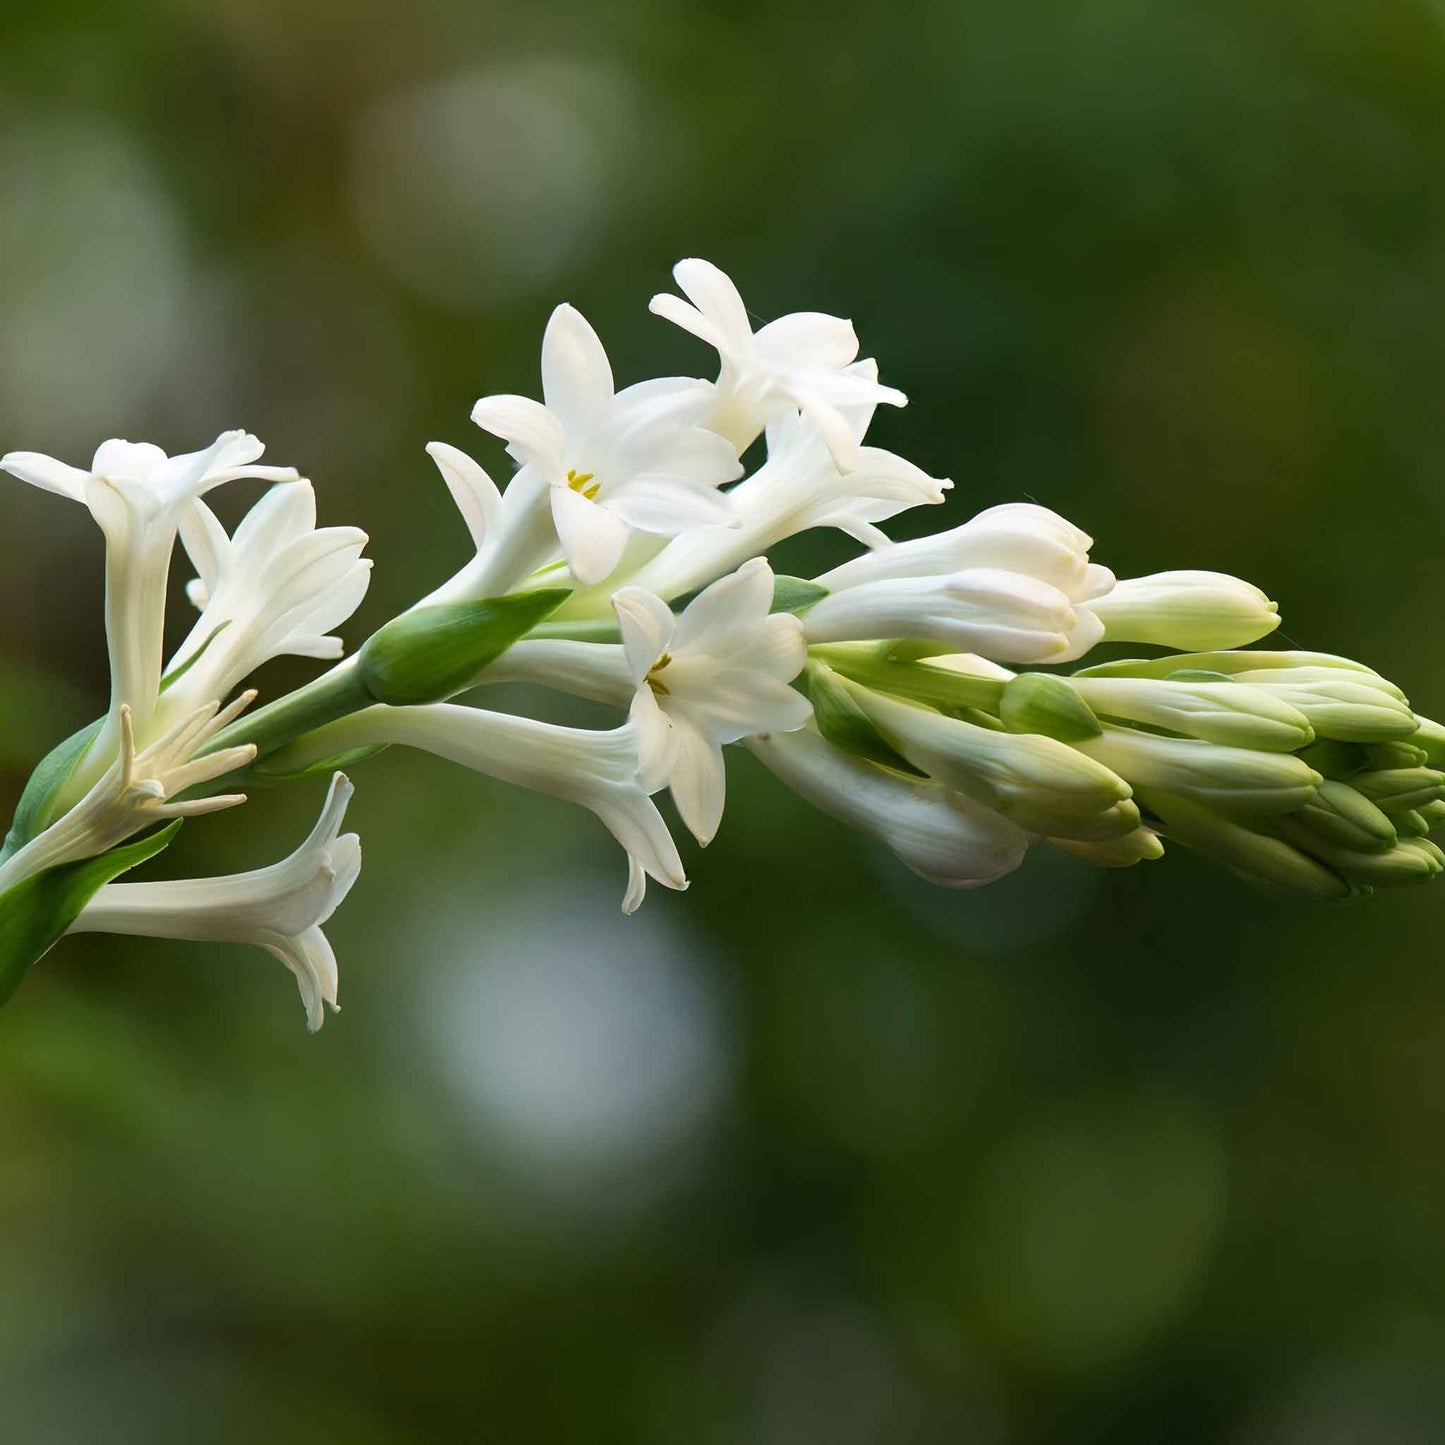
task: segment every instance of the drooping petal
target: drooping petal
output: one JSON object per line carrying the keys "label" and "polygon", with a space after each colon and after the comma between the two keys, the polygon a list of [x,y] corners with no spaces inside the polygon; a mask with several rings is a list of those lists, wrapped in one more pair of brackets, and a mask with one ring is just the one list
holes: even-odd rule
{"label": "drooping petal", "polygon": [[668,716],[661,708],[653,691],[645,685],[636,690],[629,711],[629,721],[634,729],[640,764],[638,781],[643,790],[650,794],[666,786],[676,763],[678,743],[677,730]]}
{"label": "drooping petal", "polygon": [[42,454],[31,452],[10,452],[0,459],[0,468],[21,480],[40,488],[84,503],[89,473]]}
{"label": "drooping petal", "polygon": [[699,729],[683,725],[674,725],[677,751],[670,778],[671,793],[683,822],[702,845],[706,846],[716,834],[724,810],[726,781],[724,763],[720,746]]}
{"label": "drooping petal", "polygon": [[520,463],[534,465],[551,481],[562,481],[563,459],[566,437],[561,421],[539,402],[523,396],[504,394],[482,398],[474,406],[470,417],[474,423],[508,443],[507,451]]}
{"label": "drooping petal", "polygon": [[441,442],[431,442],[426,448],[448,488],[464,520],[475,546],[480,550],[495,528],[502,503],[501,492],[485,470],[472,458],[457,448]]}

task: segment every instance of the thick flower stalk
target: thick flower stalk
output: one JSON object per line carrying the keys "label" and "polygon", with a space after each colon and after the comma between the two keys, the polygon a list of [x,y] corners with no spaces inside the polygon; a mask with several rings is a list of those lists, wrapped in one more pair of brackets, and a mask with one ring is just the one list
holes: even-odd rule
{"label": "thick flower stalk", "polygon": [[[903,405],[842,317],[804,310],[755,326],[732,280],[708,261],[684,260],[651,308],[714,349],[711,375],[617,382],[601,338],[574,307],[558,306],[541,339],[541,394],[481,397],[471,419],[516,469],[504,485],[454,441],[426,447],[472,538],[470,561],[344,656],[339,631],[365,598],[371,567],[357,528],[319,524],[315,490],[291,468],[260,466],[261,443],[241,430],[174,459],[154,446],[104,442],[87,470],[21,451],[0,460],[14,477],[88,506],[104,534],[110,707],[36,767],[0,855],[0,997],[67,931],[259,944],[294,972],[312,1029],[337,996],[337,963],[323,928],[358,876],[360,844],[340,829],[351,786],[337,773],[315,831],[291,858],[253,873],[175,883],[114,882],[172,843],[183,821],[243,804],[251,785],[300,783],[403,745],[593,812],[627,857],[626,911],[642,904],[648,879],[679,891],[688,873],[657,796],[667,791],[685,830],[704,846],[725,826],[727,757],[744,749],[803,800],[887,848],[918,875],[949,888],[976,888],[1019,868],[1042,843],[1104,868],[1155,861],[1177,843],[1274,895],[1327,900],[1433,879],[1445,864],[1430,836],[1445,820],[1445,728],[1416,714],[1402,689],[1361,664],[1328,654],[1253,648],[1280,625],[1279,608],[1255,585],[1212,570],[1167,570],[1119,582],[1079,526],[1034,502],[999,505],[908,541],[892,541],[883,525],[910,508],[943,504],[954,484],[866,439],[877,405]],[[457,700],[496,684],[521,681],[588,698],[614,709],[610,727],[572,728]],[[837,529],[859,545],[856,555],[812,579],[777,574],[768,554],[777,544],[815,528]],[[166,581],[178,540],[193,566],[194,626],[166,656]],[[281,654],[323,664],[310,683],[252,708],[251,674]],[[249,478],[272,484],[229,533],[205,499],[216,487]],[[1100,644],[1141,645],[1156,656],[1088,663]]]}

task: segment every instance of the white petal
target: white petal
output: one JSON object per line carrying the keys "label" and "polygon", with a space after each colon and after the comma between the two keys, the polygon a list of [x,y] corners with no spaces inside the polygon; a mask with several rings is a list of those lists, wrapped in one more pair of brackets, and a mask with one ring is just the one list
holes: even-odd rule
{"label": "white petal", "polygon": [[745,305],[735,284],[719,267],[699,258],[689,258],[681,261],[674,267],[673,274],[677,284],[708,321],[718,328],[723,340],[729,349],[746,349],[752,346],[752,329]]}
{"label": "white petal", "polygon": [[646,675],[672,642],[675,620],[667,604],[653,593],[639,587],[625,587],[614,593],[611,600],[618,619],[623,644],[634,683],[641,684]]}
{"label": "white petal", "polygon": [[735,521],[734,507],[726,494],[704,488],[690,487],[663,480],[641,479],[629,483],[604,499],[605,508],[621,518],[632,527],[664,536],[673,536],[693,526],[727,526]]}
{"label": "white petal", "polygon": [[636,741],[640,766],[638,776],[639,785],[650,795],[668,784],[676,762],[678,743],[677,730],[661,708],[651,688],[644,685],[637,689],[629,710],[629,718]]}
{"label": "white petal", "polygon": [[813,312],[798,312],[778,318],[761,328],[755,336],[758,353],[772,363],[789,367],[840,371],[856,359],[860,347],[852,321],[823,313]]}
{"label": "white petal", "polygon": [[703,316],[701,312],[680,298],[669,293],[660,293],[652,297],[649,303],[649,310],[694,335],[722,353],[727,347],[728,343],[721,329]]}
{"label": "white petal", "polygon": [[613,400],[614,380],[605,350],[596,332],[576,308],[565,304],[554,309],[544,334],[541,363],[544,397],[548,409],[561,419],[566,428],[581,431],[594,427],[606,419]]}
{"label": "white petal", "polygon": [[546,407],[532,399],[516,395],[503,394],[480,399],[473,408],[471,418],[474,423],[507,442],[509,451],[518,462],[535,464],[550,480],[561,480],[563,454],[566,438],[562,423]]}
{"label": "white petal", "polygon": [[11,452],[0,459],[0,468],[21,480],[45,490],[79,501],[84,502],[89,473],[42,454],[31,452]]}
{"label": "white petal", "polygon": [[[203,607],[207,598],[214,593],[222,567],[222,561],[229,549],[230,542],[220,521],[203,501],[195,498],[182,514],[179,530],[182,544],[197,573],[196,583],[187,586],[187,595],[197,607]],[[198,594],[203,600],[196,601]]]}
{"label": "white petal", "polygon": [[486,538],[495,528],[501,501],[501,493],[486,471],[472,458],[457,448],[441,442],[432,442],[426,447],[447,486],[467,526],[475,546],[480,550]]}
{"label": "white petal", "polygon": [[732,652],[740,639],[745,639],[750,629],[760,627],[772,604],[774,577],[765,558],[753,558],[730,574],[709,585],[687,607],[679,620],[675,640],[678,651],[700,649],[714,656],[725,656]]}
{"label": "white petal", "polygon": [[628,529],[625,521],[566,486],[554,486],[551,490],[552,514],[562,549],[578,582],[587,587],[600,583],[614,571],[626,546]]}
{"label": "white petal", "polygon": [[674,730],[677,740],[677,755],[672,769],[670,785],[673,798],[683,822],[702,845],[706,846],[716,834],[723,812],[725,800],[725,767],[720,747],[700,731],[691,727],[677,726]]}

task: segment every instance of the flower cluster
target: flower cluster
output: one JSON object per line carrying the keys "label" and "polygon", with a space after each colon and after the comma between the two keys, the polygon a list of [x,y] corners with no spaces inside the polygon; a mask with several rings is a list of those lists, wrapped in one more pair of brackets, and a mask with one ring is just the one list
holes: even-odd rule
{"label": "flower cluster", "polygon": [[[888,846],[913,871],[947,887],[976,888],[1014,869],[1042,842],[1106,867],[1156,859],[1173,840],[1275,893],[1326,899],[1434,877],[1445,858],[1428,836],[1445,818],[1445,729],[1415,714],[1400,689],[1360,664],[1322,653],[1247,650],[1279,625],[1276,606],[1254,585],[1213,571],[1170,571],[1122,581],[1091,557],[1092,538],[1037,504],[1000,505],[933,535],[895,543],[880,526],[908,508],[942,503],[953,484],[865,440],[877,405],[904,406],[841,317],[795,312],[755,329],[736,287],[716,266],[694,258],[674,269],[680,295],[657,295],[650,308],[717,352],[715,376],[647,379],[618,389],[600,338],[574,307],[553,312],[541,346],[541,397],[485,396],[471,417],[516,463],[504,489],[466,451],[439,441],[428,448],[474,542],[474,556],[452,577],[345,657],[336,635],[367,592],[366,535],[351,527],[318,527],[314,491],[293,469],[259,465],[261,443],[230,431],[203,452],[170,458],[154,446],[107,441],[85,471],[33,453],[9,453],[0,468],[88,507],[104,535],[111,704],[105,716],[57,748],[33,774],[0,858],[0,988],[7,992],[65,931],[255,942],[296,974],[312,1029],[337,997],[336,961],[321,929],[359,873],[359,842],[339,829],[352,786],[337,772],[314,834],[283,863],[232,877],[148,884],[111,881],[168,843],[180,819],[241,804],[247,780],[294,780],[400,743],[497,778],[584,805],[611,831],[628,856],[627,911],[642,903],[647,881],[686,888],[684,862],[656,798],[666,791],[684,828],[703,846],[719,831],[726,801],[725,747],[741,744],[803,799]],[[519,679],[616,707],[615,727],[578,730],[453,699]],[[811,528],[836,528],[861,545],[858,556],[812,579],[774,575],[766,554],[776,543]],[[256,710],[242,685],[261,664],[284,653],[332,662],[314,681]],[[164,637],[167,576],[177,540],[193,563],[196,624],[167,661]],[[271,484],[230,535],[204,499],[214,488],[249,477]],[[1102,643],[1142,644],[1164,655],[1073,667]]]}

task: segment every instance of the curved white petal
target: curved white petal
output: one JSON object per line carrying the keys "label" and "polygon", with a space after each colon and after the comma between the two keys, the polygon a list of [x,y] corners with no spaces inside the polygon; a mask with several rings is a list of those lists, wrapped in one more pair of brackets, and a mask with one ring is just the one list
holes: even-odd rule
{"label": "curved white petal", "polygon": [[720,824],[725,804],[725,767],[720,746],[700,730],[685,726],[675,726],[677,752],[670,778],[670,790],[683,822],[702,845],[706,846],[714,837]]}
{"label": "curved white petal", "polygon": [[593,428],[606,419],[615,392],[613,374],[602,342],[590,324],[575,307],[564,303],[553,311],[544,334],[541,362],[543,390],[547,408],[557,416],[567,430]]}
{"label": "curved white petal", "polygon": [[672,642],[676,621],[667,604],[645,589],[624,587],[613,594],[612,605],[618,619],[623,645],[634,683],[641,684],[648,673]]}
{"label": "curved white petal", "polygon": [[509,452],[519,463],[536,465],[550,480],[561,480],[566,435],[561,421],[539,402],[519,395],[501,394],[480,399],[473,407],[471,417],[474,423],[507,442]]}
{"label": "curved white petal", "polygon": [[21,480],[43,489],[84,503],[89,473],[42,454],[31,452],[10,452],[0,459],[0,468]]}
{"label": "curved white petal", "polygon": [[551,493],[551,509],[560,544],[575,577],[581,584],[590,586],[601,582],[615,570],[626,545],[629,530],[625,521],[567,486],[553,486]]}
{"label": "curved white petal", "polygon": [[458,448],[442,442],[430,442],[426,448],[446,484],[478,550],[495,530],[502,503],[501,492],[485,470],[473,459]]}

